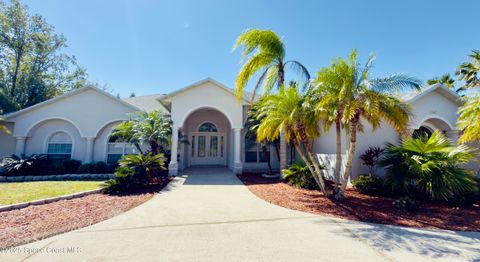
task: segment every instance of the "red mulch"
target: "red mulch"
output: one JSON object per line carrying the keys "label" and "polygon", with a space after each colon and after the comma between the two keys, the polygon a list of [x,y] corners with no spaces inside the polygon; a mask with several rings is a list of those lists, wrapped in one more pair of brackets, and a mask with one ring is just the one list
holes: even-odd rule
{"label": "red mulch", "polygon": [[119,195],[98,194],[94,194],[70,200],[65,200],[37,206],[30,206],[22,209],[0,212],[0,248],[10,247],[28,243],[61,233],[85,227],[97,223],[115,216],[135,207],[149,200],[158,192],[171,181],[171,177],[151,186],[143,191],[134,194],[118,196]]}
{"label": "red mulch", "polygon": [[386,197],[378,197],[361,194],[353,189],[347,189],[344,200],[340,202],[331,197],[325,198],[320,191],[301,189],[297,188],[277,179],[269,179],[257,174],[244,174],[239,176],[243,183],[247,185],[250,191],[259,197],[271,203],[287,208],[322,215],[332,216],[352,220],[376,223],[396,225],[410,227],[431,228],[464,231],[480,231],[480,203],[459,205],[427,202],[420,202],[420,206],[419,210],[413,213],[395,209],[392,204],[394,199]]}

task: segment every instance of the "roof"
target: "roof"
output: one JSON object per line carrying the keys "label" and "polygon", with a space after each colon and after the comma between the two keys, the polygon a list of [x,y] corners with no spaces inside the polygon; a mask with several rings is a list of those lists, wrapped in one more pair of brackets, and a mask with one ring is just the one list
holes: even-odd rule
{"label": "roof", "polygon": [[34,105],[14,112],[3,115],[4,118],[8,120],[9,119],[29,112],[33,111],[37,109],[54,103],[61,100],[71,97],[89,90],[93,90],[100,94],[101,94],[122,104],[137,111],[141,109],[114,96],[96,87],[92,86],[87,86],[80,88],[64,94],[50,99]]}
{"label": "roof", "polygon": [[160,104],[159,100],[166,95],[162,94],[154,94],[152,95],[139,96],[127,98],[122,99],[126,102],[143,110],[147,112],[151,112],[157,110],[166,111],[166,109]]}
{"label": "roof", "polygon": [[409,92],[398,94],[398,97],[405,102],[409,104],[413,103],[414,102],[432,92],[437,91],[448,99],[460,106],[463,105],[462,97],[452,90],[439,83],[424,87],[417,91]]}

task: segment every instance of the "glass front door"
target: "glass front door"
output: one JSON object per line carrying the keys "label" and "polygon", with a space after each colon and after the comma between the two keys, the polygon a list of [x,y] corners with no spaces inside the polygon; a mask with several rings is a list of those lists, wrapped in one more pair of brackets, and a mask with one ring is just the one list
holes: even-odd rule
{"label": "glass front door", "polygon": [[226,165],[225,146],[225,138],[224,134],[218,133],[213,133],[202,132],[190,135],[190,150],[189,154],[190,158],[190,165]]}

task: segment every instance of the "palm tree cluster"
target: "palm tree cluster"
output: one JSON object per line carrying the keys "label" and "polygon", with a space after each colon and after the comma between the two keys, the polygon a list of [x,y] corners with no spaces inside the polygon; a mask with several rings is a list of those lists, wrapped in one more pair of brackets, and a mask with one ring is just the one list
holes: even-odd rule
{"label": "palm tree cluster", "polygon": [[[256,112],[256,118],[259,122],[256,131],[258,141],[272,141],[284,135],[286,141],[291,143],[295,146],[296,150],[311,172],[323,193],[327,195],[324,179],[321,172],[321,164],[313,152],[312,141],[320,135],[318,122],[323,122],[324,131],[328,131],[334,123],[337,135],[336,144],[335,188],[334,192],[337,198],[341,199],[351,173],[353,158],[356,151],[356,140],[358,132],[363,132],[363,122],[370,124],[374,129],[380,126],[381,122],[389,124],[400,133],[406,130],[410,114],[408,106],[397,98],[394,93],[408,88],[419,89],[421,83],[417,79],[401,74],[397,74],[382,78],[371,78],[369,73],[375,57],[371,55],[363,68],[358,61],[357,53],[354,49],[347,59],[339,58],[335,59],[331,65],[318,71],[315,78],[306,83],[304,92],[298,89],[297,84],[293,83],[286,87],[284,86],[285,76],[285,48],[279,37],[273,31],[253,29],[245,32],[238,38],[235,48],[244,46],[243,60],[249,59],[244,64],[237,77],[236,89],[239,100],[242,96],[244,88],[250,78],[259,72],[260,76],[254,89],[254,93],[263,82],[263,96],[251,106]],[[345,171],[340,175],[342,150],[341,139],[341,133],[344,128],[349,134],[349,144]],[[295,60],[294,64],[304,76],[309,76],[305,67]],[[278,93],[272,95],[272,88],[275,83],[278,87]]]}

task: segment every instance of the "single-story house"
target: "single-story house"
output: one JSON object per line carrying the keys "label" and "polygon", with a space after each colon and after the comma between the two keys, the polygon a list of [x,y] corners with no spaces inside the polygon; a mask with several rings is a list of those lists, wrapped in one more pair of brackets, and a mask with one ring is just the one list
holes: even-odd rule
{"label": "single-story house", "polygon": [[[234,90],[210,78],[208,78],[168,94],[158,94],[120,99],[94,87],[85,87],[21,110],[4,115],[6,125],[12,131],[9,135],[0,133],[0,157],[13,154],[19,155],[46,154],[52,157],[77,159],[83,162],[100,161],[110,162],[117,161],[123,154],[135,153],[135,148],[126,143],[115,142],[109,139],[113,128],[121,122],[130,118],[132,114],[139,110],[148,111],[159,110],[170,116],[173,123],[172,148],[172,157],[169,166],[170,174],[175,175],[181,170],[191,166],[208,165],[218,165],[227,167],[236,173],[248,170],[267,170],[267,160],[255,140],[245,138],[246,131],[244,126],[251,99],[248,94],[238,102]],[[459,134],[456,125],[458,107],[462,105],[458,95],[439,83],[425,88],[418,92],[404,94],[402,99],[411,105],[413,116],[410,124],[411,130],[420,129],[430,132],[436,129],[441,130],[456,143]],[[395,131],[385,124],[373,132],[367,124],[363,133],[359,134],[353,173],[355,175],[366,170],[358,158],[369,146],[382,146],[387,142],[398,143],[399,137]],[[333,129],[314,140],[314,148],[317,153],[331,154],[335,152],[335,133]],[[278,169],[279,163],[275,149],[270,146],[269,155],[273,167]],[[179,143],[179,134],[188,137],[189,144]],[[347,148],[348,140],[345,136],[343,146]]]}

